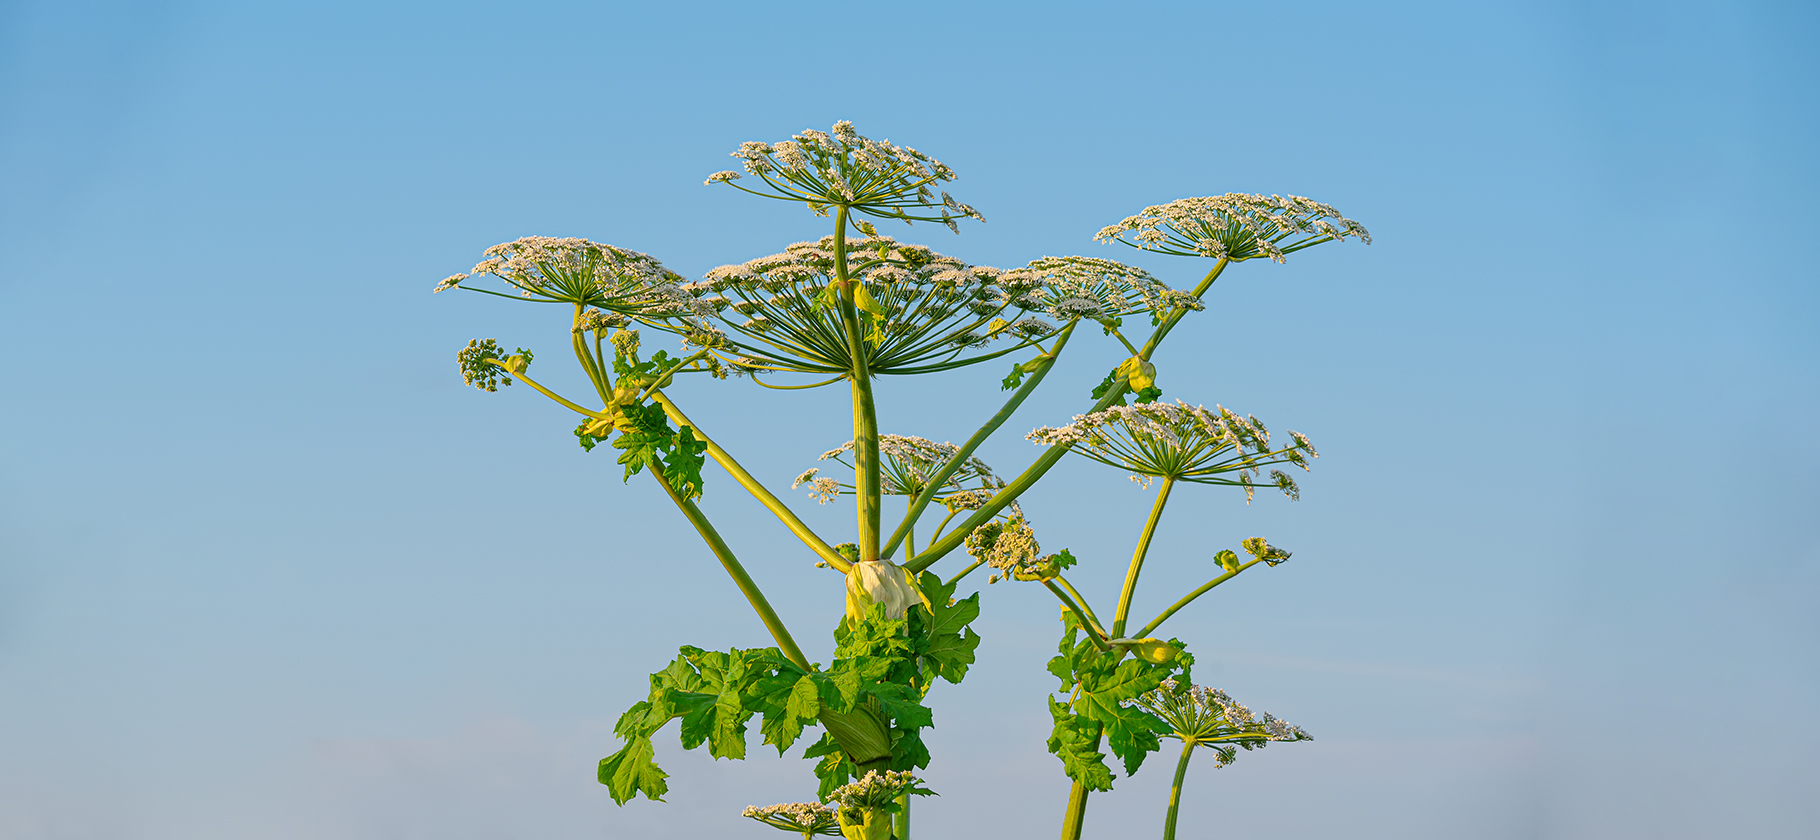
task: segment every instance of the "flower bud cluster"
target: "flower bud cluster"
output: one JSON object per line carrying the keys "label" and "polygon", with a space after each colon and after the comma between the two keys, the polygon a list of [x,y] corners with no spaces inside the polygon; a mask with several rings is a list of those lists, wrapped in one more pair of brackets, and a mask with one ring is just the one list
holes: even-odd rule
{"label": "flower bud cluster", "polygon": [[916,795],[930,795],[934,793],[923,786],[923,781],[907,771],[879,771],[873,770],[858,779],[831,791],[825,799],[843,808],[867,809],[888,806],[905,793]]}

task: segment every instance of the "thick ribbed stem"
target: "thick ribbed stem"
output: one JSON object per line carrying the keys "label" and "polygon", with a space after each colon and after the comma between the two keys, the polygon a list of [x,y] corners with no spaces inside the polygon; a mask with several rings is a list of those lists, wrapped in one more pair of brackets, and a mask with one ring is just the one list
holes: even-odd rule
{"label": "thick ribbed stem", "polygon": [[[1077,779],[1072,786],[1061,835],[1061,840],[1081,840],[1087,799],[1091,791]],[[1097,751],[1100,740],[1096,735],[1090,747],[1090,751]]]}
{"label": "thick ribbed stem", "polygon": [[910,794],[906,793],[898,797],[897,802],[899,809],[893,820],[893,832],[896,840],[910,840],[911,808]]}
{"label": "thick ribbed stem", "polygon": [[880,558],[881,486],[877,418],[865,336],[862,331],[856,300],[855,281],[848,275],[846,233],[849,210],[843,206],[837,212],[834,248],[836,277],[841,309],[852,366],[848,374],[851,381],[858,543],[861,561],[874,561]]}

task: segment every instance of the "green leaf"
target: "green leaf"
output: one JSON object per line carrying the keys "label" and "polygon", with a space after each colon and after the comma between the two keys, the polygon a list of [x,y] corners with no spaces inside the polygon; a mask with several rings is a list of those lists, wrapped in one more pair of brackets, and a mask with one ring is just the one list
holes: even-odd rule
{"label": "green leaf", "polygon": [[818,799],[825,800],[834,790],[850,781],[857,775],[855,767],[847,758],[832,735],[824,734],[822,739],[805,750],[804,758],[823,758],[817,764],[814,771],[820,782],[818,789]]}
{"label": "green leaf", "polygon": [[1109,390],[1113,388],[1117,380],[1117,370],[1108,373],[1102,382],[1093,389],[1090,394],[1091,398],[1097,400],[1103,397]]}
{"label": "green leaf", "polygon": [[968,627],[962,634],[947,634],[931,639],[923,655],[927,663],[936,675],[952,683],[961,683],[969,668],[976,661],[976,650],[982,639]]}
{"label": "green leaf", "polygon": [[1022,364],[1014,365],[1010,374],[1001,381],[1001,390],[1011,390],[1019,386],[1027,373],[1024,369]]}
{"label": "green leaf", "polygon": [[[821,709],[820,687],[813,675],[785,674],[759,681],[766,687],[763,693],[753,697],[763,708],[763,718],[760,728],[765,743],[775,746],[780,756],[799,739],[805,726],[816,719]],[[782,690],[775,688],[781,684]],[[788,681],[795,676],[794,682]]]}
{"label": "green leaf", "polygon": [[917,579],[918,586],[930,603],[929,615],[923,620],[924,639],[918,651],[926,664],[936,675],[952,683],[960,683],[975,659],[980,637],[967,626],[980,615],[980,593],[976,592],[967,598],[956,601],[951,598],[956,584],[944,584],[933,572],[922,572]]}
{"label": "green leaf", "polygon": [[1116,653],[1097,654],[1078,671],[1081,691],[1072,704],[1079,715],[1102,724],[1108,748],[1123,760],[1127,775],[1134,774],[1149,753],[1160,749],[1158,734],[1168,731],[1165,723],[1147,712],[1124,703],[1156,688],[1173,669],[1166,665],[1156,665],[1136,659],[1128,659],[1108,667],[1117,657]]}
{"label": "green leaf", "polygon": [[1054,724],[1047,746],[1048,750],[1060,759],[1067,776],[1093,791],[1107,791],[1112,789],[1112,774],[1104,761],[1105,755],[1098,751],[1100,724],[1069,712],[1069,704],[1056,702],[1051,695],[1049,705]]}
{"label": "green leaf", "polygon": [[667,792],[667,774],[654,763],[654,747],[648,737],[632,739],[619,751],[601,761],[597,773],[599,782],[608,786],[610,795],[618,805],[622,805],[640,792],[652,801],[660,801]]}
{"label": "green leaf", "polygon": [[797,680],[789,696],[786,706],[786,713],[803,720],[813,719],[820,713],[821,705],[820,689],[812,676],[804,675]]}
{"label": "green leaf", "polygon": [[1215,560],[1222,569],[1229,573],[1233,573],[1239,570],[1240,563],[1235,552],[1228,549],[1221,549],[1215,556]]}

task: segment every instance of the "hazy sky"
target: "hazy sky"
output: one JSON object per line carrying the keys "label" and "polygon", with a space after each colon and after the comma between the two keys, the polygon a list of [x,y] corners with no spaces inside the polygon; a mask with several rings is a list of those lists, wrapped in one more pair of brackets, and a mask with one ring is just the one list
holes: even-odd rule
{"label": "hazy sky", "polygon": [[[719,762],[660,738],[671,801],[613,806],[593,765],[618,747],[610,726],[678,647],[770,644],[735,589],[648,478],[622,485],[611,455],[576,448],[568,413],[522,387],[485,395],[461,386],[454,353],[475,336],[546,351],[545,378],[569,386],[562,312],[429,288],[497,243],[527,235],[583,236],[651,253],[688,277],[829,231],[805,210],[701,185],[740,143],[853,120],[863,133],[918,147],[959,171],[951,191],[989,223],[885,231],[985,265],[1074,253],[1125,259],[1185,287],[1207,264],[1093,244],[1093,232],[1152,203],[1232,191],[1309,195],[1364,223],[1376,238],[1234,267],[1156,359],[1167,397],[1233,408],[1308,434],[1322,452],[1298,502],[1197,487],[1177,492],[1139,595],[1140,613],[1209,576],[1212,551],[1261,534],[1296,557],[1223,586],[1171,626],[1199,655],[1198,678],[1307,729],[1318,739],[1190,769],[1185,835],[1239,838],[1809,838],[1820,834],[1820,515],[1820,294],[1813,283],[1820,16],[1809,3],[820,4],[99,3],[0,3],[0,329],[10,360],[0,418],[0,836],[20,840],[767,837],[739,808],[813,796],[810,766],[796,758]],[[1055,836],[1067,783],[1044,747],[1056,607],[1040,588],[988,587],[979,664],[963,686],[940,686],[918,837]],[[687,383],[673,393],[701,424],[776,489],[848,436],[843,392],[767,393],[744,383]],[[1151,497],[1113,470],[1071,457],[1025,502],[1044,545],[1083,557],[1082,585],[1114,590]],[[704,503],[816,660],[827,661],[842,586],[714,467]],[[880,386],[884,431],[961,441],[999,404],[999,366]],[[1117,344],[1096,334],[1077,339],[1047,385],[981,454],[1009,474],[1039,453],[1021,434],[1084,409]],[[1163,756],[1090,804],[1090,837],[1139,837],[1158,832],[1172,759]],[[830,539],[848,539],[850,513],[787,494]]]}

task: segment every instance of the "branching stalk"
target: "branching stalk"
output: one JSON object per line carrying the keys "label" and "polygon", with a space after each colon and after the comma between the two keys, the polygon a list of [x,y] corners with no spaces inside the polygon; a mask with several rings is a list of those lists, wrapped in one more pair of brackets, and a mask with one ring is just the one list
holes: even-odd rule
{"label": "branching stalk", "polygon": [[1111,650],[1108,640],[1095,622],[1091,621],[1085,610],[1075,603],[1073,599],[1050,579],[1045,579],[1041,582],[1057,597],[1068,610],[1074,614],[1077,620],[1086,631],[1088,637],[1103,653]]}
{"label": "branching stalk", "polygon": [[1147,637],[1170,617],[1202,595],[1263,560],[1255,559],[1241,565],[1236,569],[1217,577],[1185,596],[1160,614],[1136,633],[1136,637]]}
{"label": "branching stalk", "polygon": [[767,599],[699,508],[690,500],[682,496],[661,473],[661,465],[654,460],[646,466],[653,476],[688,519],[715,554],[760,618],[785,657],[804,671],[811,671],[812,667]]}
{"label": "branching stalk", "polygon": [[[1075,780],[1071,787],[1070,798],[1065,812],[1064,823],[1061,834],[1061,840],[1081,840],[1087,800],[1091,792],[1082,782]],[[1091,741],[1089,752],[1098,751],[1101,738],[1097,734]]]}
{"label": "branching stalk", "polygon": [[[924,510],[952,474],[1000,427],[1008,420],[1053,368],[1078,321],[1070,321],[1058,334],[1043,363],[1026,377],[1026,381],[1013,395],[934,475],[925,489],[914,498],[907,509],[904,519],[883,550],[881,557],[890,558]],[[911,553],[916,548],[911,541]]]}
{"label": "branching stalk", "polygon": [[498,360],[488,359],[487,363],[506,371],[512,376],[517,378],[554,401],[578,413],[598,419],[605,417],[602,413],[594,410],[588,409],[566,399],[531,379],[522,372],[514,372]]}
{"label": "branching stalk", "polygon": [[750,474],[729,454],[704,433],[699,426],[687,417],[668,396],[661,392],[655,392],[652,398],[677,425],[691,427],[693,436],[706,444],[708,454],[730,474],[737,482],[783,522],[786,527],[821,558],[836,570],[845,573],[850,565],[844,558],[795,515],[793,511]]}

